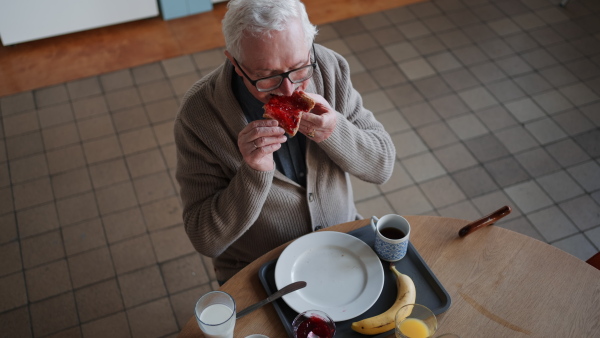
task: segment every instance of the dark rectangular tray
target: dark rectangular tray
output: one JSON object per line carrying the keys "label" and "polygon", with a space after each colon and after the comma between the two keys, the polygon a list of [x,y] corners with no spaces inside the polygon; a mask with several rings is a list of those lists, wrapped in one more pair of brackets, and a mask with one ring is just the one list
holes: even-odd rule
{"label": "dark rectangular tray", "polygon": [[[415,284],[417,292],[416,303],[425,305],[437,315],[446,311],[451,305],[451,297],[410,242],[407,253],[403,259],[395,263],[396,268],[402,273],[411,277]],[[384,285],[380,296],[373,306],[361,315],[349,320],[336,322],[336,337],[353,338],[351,337],[364,338],[365,336],[354,331],[350,327],[352,322],[377,315],[388,309],[395,302],[397,290],[395,278],[393,273],[389,268],[389,262],[381,261],[384,269]],[[293,338],[291,323],[298,313],[287,305],[283,299],[278,299],[272,303],[286,330],[289,337]],[[268,295],[277,291],[274,278],[275,267],[277,260],[273,260],[264,264],[259,270],[259,278]],[[375,237],[372,228],[368,225],[348,233],[360,239],[373,248]],[[372,337],[376,338],[385,337],[394,331],[389,331]]]}

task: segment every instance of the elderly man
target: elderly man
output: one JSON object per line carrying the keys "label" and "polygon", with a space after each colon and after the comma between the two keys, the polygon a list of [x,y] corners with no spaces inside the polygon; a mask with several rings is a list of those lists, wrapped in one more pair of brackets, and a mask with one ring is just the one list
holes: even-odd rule
{"label": "elderly man", "polygon": [[[371,183],[382,184],[392,175],[395,157],[395,149],[390,137],[371,112],[363,107],[361,97],[352,87],[348,63],[338,54],[313,42],[317,30],[309,21],[304,5],[299,0],[231,0],[223,22],[227,60],[218,68],[197,82],[184,96],[175,124],[175,136],[178,156],[177,175],[184,207],[183,218],[186,232],[197,251],[212,258],[218,281],[224,282],[256,258],[285,242],[319,229],[359,218],[353,200],[349,174]],[[298,135],[288,138],[276,121],[263,119],[263,106],[272,95],[290,95],[297,90],[303,90],[317,103],[312,111],[303,115]]]}

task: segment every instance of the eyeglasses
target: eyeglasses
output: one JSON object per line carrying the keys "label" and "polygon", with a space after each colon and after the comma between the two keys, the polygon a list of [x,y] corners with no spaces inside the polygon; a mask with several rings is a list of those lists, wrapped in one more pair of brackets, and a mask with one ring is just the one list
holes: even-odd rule
{"label": "eyeglasses", "polygon": [[[315,68],[317,64],[317,58],[313,43],[312,48],[315,61],[311,64],[276,75],[255,80],[251,80],[241,67],[239,62],[234,57],[234,60],[244,76],[252,85],[256,87],[259,92],[266,92],[274,90],[280,86],[284,79],[289,79],[291,83],[299,83],[307,80],[312,77]],[[309,56],[309,62],[310,60],[310,54]]]}

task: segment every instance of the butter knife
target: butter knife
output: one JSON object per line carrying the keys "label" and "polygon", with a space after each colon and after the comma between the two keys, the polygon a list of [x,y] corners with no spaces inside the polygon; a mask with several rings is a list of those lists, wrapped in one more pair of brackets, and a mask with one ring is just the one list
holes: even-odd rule
{"label": "butter knife", "polygon": [[252,305],[237,313],[236,318],[238,319],[269,303],[289,293],[300,289],[306,287],[307,283],[304,281],[299,281],[290,284],[275,292],[265,299],[257,303]]}

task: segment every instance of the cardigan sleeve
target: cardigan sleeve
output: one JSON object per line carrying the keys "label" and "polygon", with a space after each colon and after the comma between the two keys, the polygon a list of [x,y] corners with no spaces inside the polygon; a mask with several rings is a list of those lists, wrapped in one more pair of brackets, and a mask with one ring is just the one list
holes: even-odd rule
{"label": "cardigan sleeve", "polygon": [[202,254],[211,257],[216,257],[223,253],[226,249],[249,229],[258,217],[271,187],[274,171],[264,172],[255,170],[243,163],[237,171],[233,173],[227,172],[221,162],[221,157],[228,155],[215,153],[214,147],[207,147],[194,129],[179,118],[175,120],[174,131],[177,148],[177,179],[180,186],[180,194],[183,205],[183,220],[185,229],[195,249]]}
{"label": "cardigan sleeve", "polygon": [[318,144],[332,160],[345,171],[367,182],[378,184],[383,184],[391,177],[394,167],[396,152],[393,142],[381,123],[377,121],[372,112],[363,107],[362,96],[353,88],[350,78],[350,70],[347,61],[340,55],[332,51],[322,48],[323,52],[318,57],[325,56],[324,61],[320,65],[324,97],[337,112],[338,116],[336,128],[329,138]]}

